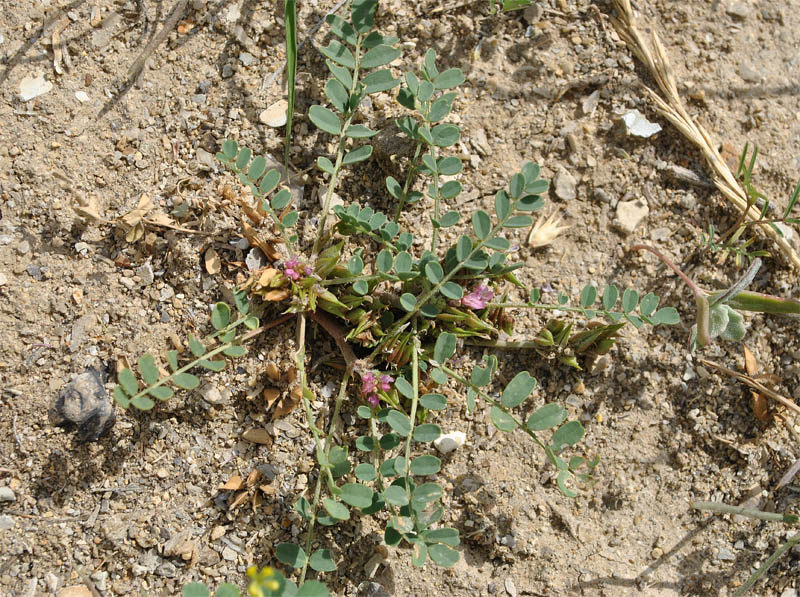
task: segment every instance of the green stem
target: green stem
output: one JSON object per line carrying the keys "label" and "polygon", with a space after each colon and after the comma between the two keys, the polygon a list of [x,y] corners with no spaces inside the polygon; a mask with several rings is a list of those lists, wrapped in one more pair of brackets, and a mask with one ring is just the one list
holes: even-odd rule
{"label": "green stem", "polygon": [[[431,245],[431,252],[435,254],[437,245],[439,227],[438,223],[440,218],[440,203],[441,199],[439,185],[439,176],[438,167],[432,171],[433,177],[434,203],[434,208],[433,221],[435,222],[432,230]],[[435,165],[436,163],[436,154],[435,145],[430,145],[430,155]]]}
{"label": "green stem", "polygon": [[422,146],[422,142],[418,141],[416,145],[414,155],[412,159],[410,167],[406,177],[399,203],[394,216],[394,222],[398,224],[399,217],[406,202],[409,189],[412,181],[418,169],[421,150]]}
{"label": "green stem", "polygon": [[[410,469],[411,461],[410,455],[412,438],[415,425],[417,408],[419,397],[419,364],[420,342],[416,323],[416,319],[413,326],[413,336],[414,348],[412,356],[412,384],[413,392],[410,416],[411,430],[406,438],[405,453],[405,478],[406,492],[409,503],[411,503],[411,492],[410,483],[411,473]],[[414,518],[416,519],[416,511],[411,507]]]}
{"label": "green stem", "polygon": [[235,338],[230,342],[225,343],[193,360],[184,366],[178,369],[171,374],[146,387],[141,391],[130,397],[131,401],[148,393],[151,389],[162,386],[171,381],[177,375],[186,372],[196,366],[201,361],[210,359],[237,344],[241,344],[271,328],[276,326],[290,318],[292,314],[286,314],[274,321],[255,329]]}
{"label": "green stem", "polygon": [[286,176],[288,182],[290,174],[290,161],[289,161],[293,115],[295,99],[295,92],[297,57],[297,27],[296,0],[285,0],[284,14],[285,20],[287,66],[288,90],[288,99],[287,118],[284,153]]}
{"label": "green stem", "polygon": [[[332,197],[337,183],[345,151],[345,145],[348,138],[346,132],[355,114],[355,109],[349,109],[341,130],[337,151],[337,155],[333,173],[327,190],[321,215],[319,220],[317,233],[312,250],[312,262],[319,253],[321,243],[325,233],[326,222],[330,211]],[[361,46],[363,42],[364,36],[359,34],[356,41],[354,55],[354,64],[352,80],[352,84],[349,92],[349,97],[353,97],[356,93],[358,89],[359,77],[359,70],[361,57]]]}
{"label": "green stem", "polygon": [[351,277],[325,279],[319,283],[321,286],[325,286],[343,284],[353,283],[360,280],[370,281],[377,280],[383,280],[396,282],[400,280],[400,278],[391,274],[385,273],[380,274],[367,274]]}
{"label": "green stem", "polygon": [[800,532],[798,532],[790,538],[765,561],[758,570],[751,575],[748,579],[737,591],[733,597],[739,597],[745,594],[768,570],[784,553],[791,549],[800,542]]}

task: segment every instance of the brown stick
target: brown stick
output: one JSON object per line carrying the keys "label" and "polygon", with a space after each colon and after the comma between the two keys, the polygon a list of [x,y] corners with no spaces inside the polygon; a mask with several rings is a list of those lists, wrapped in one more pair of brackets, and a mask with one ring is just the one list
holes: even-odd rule
{"label": "brown stick", "polygon": [[766,396],[775,400],[790,409],[800,414],[800,407],[790,400],[771,390],[748,375],[741,374],[718,363],[701,358],[697,360],[702,364],[709,366],[738,379]]}
{"label": "brown stick", "polygon": [[178,0],[165,21],[164,25],[160,31],[155,35],[136,59],[129,69],[127,75],[129,80],[133,80],[139,76],[146,62],[158,46],[162,43],[169,33],[176,25],[185,12],[189,0]]}

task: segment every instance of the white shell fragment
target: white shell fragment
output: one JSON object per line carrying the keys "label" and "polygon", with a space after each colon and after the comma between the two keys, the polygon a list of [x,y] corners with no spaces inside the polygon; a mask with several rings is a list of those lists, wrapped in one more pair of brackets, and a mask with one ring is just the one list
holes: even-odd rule
{"label": "white shell fragment", "polygon": [[623,115],[622,119],[624,123],[627,133],[636,136],[644,138],[648,138],[662,130],[662,128],[659,124],[648,121],[643,114],[636,110],[631,110]]}
{"label": "white shell fragment", "polygon": [[434,441],[435,448],[442,454],[447,454],[456,450],[464,445],[466,440],[466,436],[464,432],[458,431],[444,434]]}
{"label": "white shell fragment", "polygon": [[21,99],[26,102],[47,93],[52,90],[53,84],[45,79],[44,74],[40,74],[35,77],[31,76],[27,76],[20,82],[19,93]]}
{"label": "white shell fragment", "polygon": [[259,117],[260,121],[268,126],[275,128],[286,125],[287,120],[288,102],[282,99],[274,103],[262,112]]}
{"label": "white shell fragment", "polygon": [[78,91],[74,93],[76,98],[79,102],[83,103],[87,102],[89,99],[89,97],[87,93],[83,91]]}

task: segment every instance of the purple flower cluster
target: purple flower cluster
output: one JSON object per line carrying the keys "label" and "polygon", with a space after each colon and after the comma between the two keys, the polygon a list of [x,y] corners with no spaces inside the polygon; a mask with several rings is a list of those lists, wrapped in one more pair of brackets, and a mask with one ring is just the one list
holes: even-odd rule
{"label": "purple flower cluster", "polygon": [[493,298],[494,294],[488,286],[482,284],[477,286],[468,294],[461,298],[461,304],[469,308],[477,310],[485,308],[487,303]]}
{"label": "purple flower cluster", "polygon": [[362,380],[361,393],[372,407],[377,407],[379,403],[378,390],[385,392],[389,391],[393,382],[393,378],[386,374],[377,375],[374,371],[370,371],[362,374]]}
{"label": "purple flower cluster", "polygon": [[284,272],[286,276],[292,280],[296,281],[303,275],[310,275],[314,269],[307,265],[301,265],[298,256],[293,256],[284,262]]}

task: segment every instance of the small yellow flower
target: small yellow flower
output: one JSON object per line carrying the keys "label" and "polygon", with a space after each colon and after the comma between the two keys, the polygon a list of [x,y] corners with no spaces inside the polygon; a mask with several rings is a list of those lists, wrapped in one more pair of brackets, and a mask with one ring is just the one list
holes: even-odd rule
{"label": "small yellow flower", "polygon": [[553,212],[548,218],[540,217],[533,226],[528,237],[528,243],[530,247],[534,248],[546,246],[555,240],[561,233],[569,228],[569,226],[559,226],[561,219],[561,215],[557,212]]}

